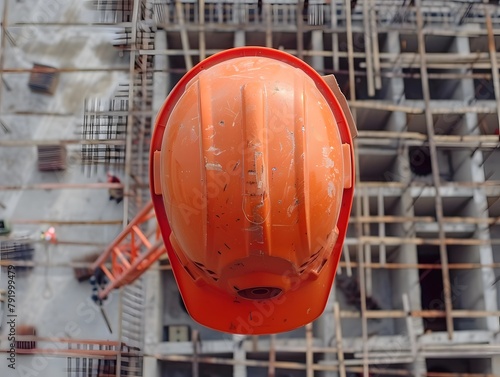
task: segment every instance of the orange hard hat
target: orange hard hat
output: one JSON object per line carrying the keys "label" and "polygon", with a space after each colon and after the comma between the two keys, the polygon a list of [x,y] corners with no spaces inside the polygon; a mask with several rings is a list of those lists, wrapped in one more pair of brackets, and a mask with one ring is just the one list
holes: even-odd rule
{"label": "orange hard hat", "polygon": [[154,207],[176,281],[188,312],[200,324],[223,332],[246,334],[268,334],[291,330],[315,320],[325,308],[340,256],[352,205],[354,170],[351,134],[346,116],[334,92],[309,65],[285,52],[261,47],[243,47],[223,51],[204,60],[187,73],[177,84],[158,113],[152,141],[150,172]]}

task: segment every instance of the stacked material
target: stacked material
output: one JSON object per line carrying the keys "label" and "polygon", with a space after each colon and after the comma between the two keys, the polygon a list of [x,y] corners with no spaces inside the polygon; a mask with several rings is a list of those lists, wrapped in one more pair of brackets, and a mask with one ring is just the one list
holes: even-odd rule
{"label": "stacked material", "polygon": [[[36,336],[36,328],[32,326],[26,325],[19,325],[16,329],[16,334],[19,336]],[[35,349],[36,347],[36,341],[34,340],[19,340],[17,341],[16,342],[16,349]]]}
{"label": "stacked material", "polygon": [[[28,261],[33,259],[34,249],[33,245],[27,242],[23,241],[13,241],[9,240],[0,242],[0,260]],[[21,269],[23,266],[17,266],[16,269]]]}
{"label": "stacked material", "polygon": [[67,155],[65,146],[61,145],[38,145],[38,169],[41,171],[66,170],[66,157]]}
{"label": "stacked material", "polygon": [[32,72],[31,72],[28,85],[31,91],[33,92],[52,95],[54,94],[59,80],[59,74],[54,67],[38,64],[34,64]]}

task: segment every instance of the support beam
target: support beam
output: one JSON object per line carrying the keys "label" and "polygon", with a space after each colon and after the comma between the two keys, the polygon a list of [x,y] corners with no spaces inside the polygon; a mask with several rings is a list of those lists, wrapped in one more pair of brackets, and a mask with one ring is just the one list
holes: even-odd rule
{"label": "support beam", "polygon": [[429,84],[427,74],[427,67],[425,57],[426,50],[425,39],[423,32],[424,25],[421,7],[422,5],[422,0],[416,0],[414,9],[416,13],[418,37],[418,49],[420,56],[420,66],[421,80],[424,99],[426,106],[425,116],[427,133],[429,140],[429,145],[431,160],[433,184],[438,191],[438,195],[435,196],[436,216],[439,224],[439,251],[441,262],[443,265],[442,273],[444,302],[446,313],[446,325],[449,338],[452,339],[454,326],[451,314],[452,307],[451,294],[451,288],[448,267],[448,260],[446,244],[444,241],[445,235],[442,225],[443,211],[443,205],[441,196],[439,194],[440,180],[439,171],[439,166],[437,160],[437,148],[434,139],[435,134],[432,115],[429,110],[430,97]]}

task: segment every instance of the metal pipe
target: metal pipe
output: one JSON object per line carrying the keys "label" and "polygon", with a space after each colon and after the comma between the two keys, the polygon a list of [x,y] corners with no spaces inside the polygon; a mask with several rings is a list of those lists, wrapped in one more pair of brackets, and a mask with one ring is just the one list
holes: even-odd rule
{"label": "metal pipe", "polygon": [[[450,238],[443,237],[442,239],[414,237],[397,237],[393,236],[389,237],[367,236],[361,236],[353,239],[349,238],[345,241],[349,245],[363,245],[366,243],[370,243],[376,245],[380,244],[381,242],[385,242],[387,246],[397,246],[401,244],[424,245],[433,245],[437,246],[444,245],[480,246],[481,245],[500,245],[500,239],[492,239],[488,240],[478,239]],[[442,266],[447,267],[447,263]]]}
{"label": "metal pipe", "polygon": [[55,182],[53,183],[40,183],[17,185],[6,185],[0,186],[0,191],[15,191],[38,190],[50,190],[73,189],[122,189],[124,188],[123,184],[119,183],[63,183]]}
{"label": "metal pipe", "polygon": [[198,33],[199,45],[199,61],[205,60],[206,56],[206,49],[205,26],[205,0],[199,0],[198,3],[198,11],[199,23],[200,29]]}
{"label": "metal pipe", "polygon": [[[377,210],[378,217],[385,218],[384,209],[384,197],[380,189],[377,198],[377,206],[378,212]],[[386,260],[386,246],[384,242],[379,245],[379,259],[381,264],[385,266]],[[385,231],[386,227],[386,223],[381,220],[378,224],[378,228],[379,236],[383,237],[387,236]],[[363,222],[361,219],[358,221]]]}
{"label": "metal pipe", "polygon": [[85,68],[81,67],[77,68],[70,67],[56,68],[48,68],[40,67],[28,69],[26,68],[2,68],[0,69],[0,73],[7,73],[11,74],[20,73],[81,73],[110,72],[127,72],[129,68],[125,67],[118,67],[104,68],[100,67],[92,68]]}
{"label": "metal pipe", "polygon": [[334,302],[334,310],[335,330],[337,349],[337,355],[339,366],[340,377],[346,377],[346,367],[344,361],[344,355],[342,337],[341,319],[340,314],[340,310],[338,302]]}
{"label": "metal pipe", "polygon": [[[332,35],[332,55],[333,69],[334,71],[338,71],[340,70],[339,61],[339,47],[338,32],[332,32],[331,37]],[[334,2],[331,2],[331,11],[332,27],[335,28],[337,27],[337,16],[336,1],[332,1]]]}
{"label": "metal pipe", "polygon": [[346,26],[347,48],[347,53],[349,72],[349,99],[352,101],[356,100],[355,76],[355,72],[353,50],[353,41],[352,28],[351,11],[351,7],[350,0],[345,0],[344,4],[346,15]]}
{"label": "metal pipe", "polygon": [[[442,264],[438,263],[397,263],[393,262],[384,264],[373,262],[369,264],[365,263],[364,265],[369,267],[373,269],[383,269],[391,270],[404,269],[425,269],[430,270],[432,269],[439,270],[442,268]],[[449,269],[459,270],[472,269],[495,268],[500,268],[500,262],[494,263],[449,263]],[[356,262],[350,262],[353,268],[359,267],[359,264]],[[339,267],[346,267],[347,263],[343,262],[339,262]]]}
{"label": "metal pipe", "polygon": [[365,52],[366,62],[367,84],[368,97],[373,97],[375,94],[375,86],[374,79],[373,64],[372,60],[373,58],[371,32],[370,13],[370,9],[371,1],[365,0],[363,3],[363,21]]}
{"label": "metal pipe", "polygon": [[313,336],[313,330],[312,323],[308,323],[305,327],[306,335],[306,347],[305,351],[306,355],[306,377],[314,377],[313,362],[314,364],[314,355],[312,350]]}
{"label": "metal pipe", "polygon": [[493,31],[492,22],[490,13],[486,4],[483,5],[485,16],[485,20],[488,33],[488,45],[491,64],[492,75],[493,79],[493,84],[496,102],[497,113],[499,132],[500,130],[500,83],[498,61],[497,53],[495,43],[495,39]]}
{"label": "metal pipe", "polygon": [[[139,5],[140,1],[138,0],[133,2],[133,8],[131,28],[131,41],[130,46],[131,46],[129,62],[129,77],[131,81],[128,86],[128,111],[134,111],[135,85],[134,85],[136,57],[138,48],[137,43],[137,32]],[[131,153],[133,140],[133,127],[134,117],[131,112],[127,114],[126,146],[125,161],[124,192],[130,192],[130,182],[132,157]],[[126,196],[124,197],[123,216],[123,227],[126,227],[128,222],[128,212],[130,199]]]}
{"label": "metal pipe", "polygon": [[178,24],[178,28],[180,28],[180,34],[181,38],[182,50],[183,51],[185,64],[188,71],[193,67],[193,64],[191,56],[188,52],[189,48],[189,37],[184,18],[183,7],[183,3],[179,0],[175,0],[175,6],[177,17]]}
{"label": "metal pipe", "polygon": [[66,139],[54,139],[52,140],[0,140],[0,147],[11,147],[15,148],[26,147],[42,146],[65,145],[77,144],[82,145],[124,145],[126,140],[108,139],[92,139],[72,139],[74,140]]}
{"label": "metal pipe", "polygon": [[[3,73],[4,67],[5,47],[5,43],[6,31],[8,24],[8,1],[5,1],[4,3],[2,21],[1,27],[2,31],[2,34],[0,42],[0,85],[4,85],[4,80]],[[3,89],[4,88],[0,87],[0,113],[3,113],[2,109],[3,99]]]}
{"label": "metal pipe", "polygon": [[377,27],[377,11],[376,9],[375,0],[369,0],[370,12],[369,11],[370,19],[370,24],[372,43],[372,53],[373,63],[374,79],[375,89],[381,89],[382,85],[381,77],[380,72],[380,66],[379,47]]}
{"label": "metal pipe", "polygon": [[[364,258],[365,268],[365,288],[367,297],[372,297],[372,272],[370,267],[368,267],[371,263],[371,252],[372,252],[370,243],[365,243],[364,246],[365,260]],[[365,194],[361,193],[362,199],[362,213],[365,217],[370,215],[369,200],[369,196]],[[371,235],[370,230],[370,223],[363,223],[363,233],[369,236]]]}
{"label": "metal pipe", "polygon": [[296,6],[296,17],[297,29],[296,33],[297,43],[297,56],[300,60],[304,59],[304,37],[303,33],[304,31],[303,24],[303,20],[302,9],[304,9],[304,0],[298,0]]}
{"label": "metal pipe", "polygon": [[276,367],[275,369],[276,355],[275,343],[276,339],[276,334],[270,334],[269,355],[268,377],[275,377]]}
{"label": "metal pipe", "polygon": [[[361,216],[351,215],[349,222],[354,222],[358,221],[364,223],[374,223],[378,224],[414,222],[415,223],[435,223],[436,219],[431,216],[407,216],[385,215],[382,215],[375,216]],[[497,217],[486,218],[480,217],[443,217],[443,222],[446,224],[500,224],[500,219]],[[380,234],[381,237],[385,237],[385,234]],[[381,194],[377,197],[383,197]]]}
{"label": "metal pipe", "polygon": [[89,220],[85,221],[81,220],[65,220],[43,219],[12,219],[8,221],[12,224],[48,224],[60,226],[60,225],[64,226],[83,225],[95,225],[99,226],[108,225],[118,225],[122,223],[122,220]]}

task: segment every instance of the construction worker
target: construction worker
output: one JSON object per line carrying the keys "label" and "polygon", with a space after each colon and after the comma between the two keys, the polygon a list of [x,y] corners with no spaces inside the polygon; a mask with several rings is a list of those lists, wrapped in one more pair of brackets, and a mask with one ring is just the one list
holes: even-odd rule
{"label": "construction worker", "polygon": [[[109,199],[110,201],[114,200],[118,203],[120,203],[123,199],[123,189],[121,188],[111,188],[108,190],[109,194]],[[110,183],[121,183],[121,180],[111,172],[109,170],[107,173],[107,182]]]}
{"label": "construction worker", "polygon": [[316,319],[323,311],[327,302],[339,260],[347,228],[353,196],[354,180],[353,137],[356,131],[349,109],[334,77],[322,77],[303,61],[285,52],[261,47],[243,47],[223,51],[204,60],[187,73],[170,93],[157,117],[151,145],[150,187],[157,220],[169,255],[169,260],[187,310],[194,320],[210,328],[235,334],[268,334],[292,330]]}
{"label": "construction worker", "polygon": [[49,227],[47,231],[43,232],[42,230],[41,235],[41,239],[47,242],[47,243],[51,243],[53,244],[57,243],[57,241],[55,229],[52,225],[51,227]]}
{"label": "construction worker", "polygon": [[98,290],[103,288],[105,285],[107,281],[106,276],[102,269],[101,268],[97,268],[94,273],[90,278],[89,281],[93,288],[92,300],[98,305],[102,305],[102,301],[99,297],[98,294]]}

